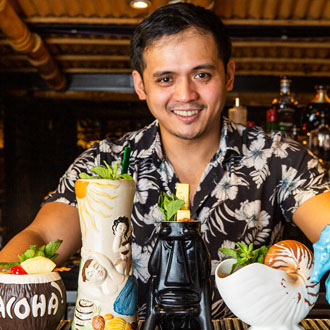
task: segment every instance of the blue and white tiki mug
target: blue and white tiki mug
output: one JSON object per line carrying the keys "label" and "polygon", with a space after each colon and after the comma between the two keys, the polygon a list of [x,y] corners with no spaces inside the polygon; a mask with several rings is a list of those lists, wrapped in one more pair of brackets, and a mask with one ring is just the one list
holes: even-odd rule
{"label": "blue and white tiki mug", "polygon": [[[320,281],[323,276],[330,268],[330,225],[326,225],[322,231],[319,240],[313,244],[314,254],[314,267],[312,277],[311,276],[312,281],[316,283]],[[330,274],[325,281],[326,293],[326,299],[330,305]]]}

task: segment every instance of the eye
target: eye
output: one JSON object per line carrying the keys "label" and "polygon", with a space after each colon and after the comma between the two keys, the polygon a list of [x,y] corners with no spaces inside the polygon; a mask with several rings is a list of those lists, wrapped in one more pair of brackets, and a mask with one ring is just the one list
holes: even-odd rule
{"label": "eye", "polygon": [[173,80],[172,78],[168,76],[163,76],[165,77],[162,77],[156,80],[157,83],[164,84],[168,84],[172,82]]}
{"label": "eye", "polygon": [[197,79],[208,80],[211,78],[211,74],[206,72],[201,72],[197,73],[194,77]]}

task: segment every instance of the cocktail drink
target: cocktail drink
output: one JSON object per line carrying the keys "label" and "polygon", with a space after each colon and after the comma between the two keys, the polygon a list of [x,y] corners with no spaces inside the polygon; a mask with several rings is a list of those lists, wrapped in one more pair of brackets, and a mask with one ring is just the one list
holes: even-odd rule
{"label": "cocktail drink", "polygon": [[121,178],[117,179],[96,179],[80,179],[76,182],[75,189],[78,205],[82,238],[81,263],[78,280],[78,291],[75,312],[72,329],[77,330],[92,329],[99,330],[115,328],[120,329],[130,329],[136,327],[136,320],[137,286],[133,275],[131,251],[131,228],[130,221],[135,190],[135,181]]}
{"label": "cocktail drink", "polygon": [[0,329],[29,330],[54,330],[59,323],[65,312],[66,304],[66,291],[62,280],[58,272],[51,272],[43,274],[17,275],[13,274],[0,274]]}
{"label": "cocktail drink", "polygon": [[[153,330],[157,325],[161,330],[190,329],[209,330],[213,329],[211,318],[210,301],[210,257],[206,247],[200,235],[200,221],[190,219],[189,202],[189,192],[188,185],[178,184],[176,195],[161,194],[158,203],[160,209],[164,216],[155,246],[149,260],[148,269],[151,276],[149,280],[150,290],[150,296],[144,328],[146,330]],[[178,194],[182,199],[177,198]]]}
{"label": "cocktail drink", "polygon": [[263,259],[242,266],[242,254],[253,257],[254,251],[240,242],[241,248],[237,255],[241,258],[239,267],[232,267],[240,259],[227,259],[221,262],[216,269],[215,274],[216,283],[222,298],[231,311],[244,322],[251,326],[250,330],[298,330],[302,328],[299,324],[308,314],[317,301],[320,283],[314,283],[311,279],[313,268],[313,254],[307,247],[298,241],[286,240],[277,243],[270,248]]}
{"label": "cocktail drink", "polygon": [[41,247],[37,250],[36,245],[33,245],[19,257],[21,261],[10,263],[1,263],[2,267],[10,268],[11,270],[0,272],[0,329],[31,330],[53,330],[57,327],[65,312],[66,306],[66,292],[64,284],[59,273],[55,270],[56,264],[49,258],[56,258],[55,252],[62,242],[58,240]]}

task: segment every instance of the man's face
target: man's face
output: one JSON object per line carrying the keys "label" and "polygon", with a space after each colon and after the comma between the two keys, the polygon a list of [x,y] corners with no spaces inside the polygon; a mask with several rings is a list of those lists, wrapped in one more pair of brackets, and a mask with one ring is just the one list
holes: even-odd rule
{"label": "man's face", "polygon": [[231,90],[233,85],[234,64],[231,60],[228,64],[226,74],[222,61],[218,57],[218,52],[213,36],[207,33],[202,33],[192,28],[175,35],[164,37],[152,43],[144,52],[144,60],[146,65],[143,75],[143,81],[137,71],[132,72],[136,91],[140,99],[146,101],[152,114],[158,119],[163,139],[169,135],[178,137],[187,140],[194,140],[206,134],[219,134],[221,112],[224,105],[226,91]]}

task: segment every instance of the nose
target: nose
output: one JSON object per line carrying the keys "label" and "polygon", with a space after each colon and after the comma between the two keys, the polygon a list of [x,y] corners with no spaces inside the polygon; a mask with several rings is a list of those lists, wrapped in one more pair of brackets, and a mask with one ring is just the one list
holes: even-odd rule
{"label": "nose", "polygon": [[194,84],[190,79],[185,77],[185,78],[178,79],[175,85],[174,96],[174,100],[178,102],[188,102],[196,100],[198,98],[198,94],[196,88]]}

